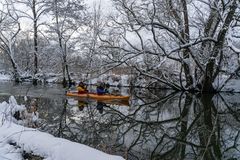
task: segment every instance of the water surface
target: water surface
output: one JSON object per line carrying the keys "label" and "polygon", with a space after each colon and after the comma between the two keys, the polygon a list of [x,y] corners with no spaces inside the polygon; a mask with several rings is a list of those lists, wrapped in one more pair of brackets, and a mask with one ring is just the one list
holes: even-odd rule
{"label": "water surface", "polygon": [[124,88],[121,92],[125,94],[131,94],[130,106],[121,103],[107,104],[90,100],[80,100],[65,96],[65,90],[59,85],[50,85],[34,86],[27,84],[14,85],[14,83],[6,82],[8,83],[0,83],[0,97],[1,101],[8,100],[9,95],[14,95],[19,103],[28,105],[28,100],[26,103],[23,97],[27,96],[29,100],[33,98],[37,98],[39,107],[40,119],[41,119],[39,130],[45,131],[57,136],[88,145],[108,153],[113,154],[120,155],[129,160],[140,160],[161,159],[165,160],[182,159],[200,159],[204,160],[221,159],[240,159],[240,142],[239,138],[240,132],[240,101],[239,94],[224,93],[213,95],[209,94],[205,95],[174,92],[167,90],[154,90],[132,89]]}

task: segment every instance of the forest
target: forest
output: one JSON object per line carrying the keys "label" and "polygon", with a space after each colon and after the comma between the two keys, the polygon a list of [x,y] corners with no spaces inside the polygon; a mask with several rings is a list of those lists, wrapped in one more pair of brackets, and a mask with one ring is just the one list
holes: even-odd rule
{"label": "forest", "polygon": [[105,1],[112,5],[107,13],[100,3],[89,6],[83,0],[2,0],[1,4],[0,23],[1,73],[11,74],[12,79],[19,82],[29,79],[36,85],[40,77],[44,77],[58,74],[61,78],[60,82],[66,85],[74,80],[73,75],[87,80],[100,75],[124,70],[128,70],[128,75],[132,77],[128,84],[134,86],[134,81],[144,79],[148,86],[161,88],[162,87],[185,91],[220,92],[228,82],[239,77],[239,60],[240,46],[239,40],[240,36],[239,29],[239,0],[195,0],[191,1],[185,0],[121,0]]}

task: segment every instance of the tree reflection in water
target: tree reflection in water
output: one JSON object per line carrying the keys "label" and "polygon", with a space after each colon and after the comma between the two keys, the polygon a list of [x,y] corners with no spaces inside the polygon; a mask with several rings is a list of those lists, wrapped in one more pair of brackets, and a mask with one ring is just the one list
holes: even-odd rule
{"label": "tree reflection in water", "polygon": [[[198,94],[182,93],[178,93],[169,91],[141,92],[135,91],[131,101],[131,106],[122,106],[109,104],[99,107],[97,102],[88,102],[84,108],[79,111],[78,104],[79,102],[69,99],[73,102],[66,102],[62,110],[61,114],[54,114],[54,122],[52,122],[50,131],[46,128],[43,128],[56,135],[78,142],[83,143],[111,154],[116,154],[121,155],[125,158],[131,160],[164,159],[162,160],[184,159],[215,160],[222,159],[240,159],[239,143],[240,107],[240,102],[238,95],[220,94],[214,95],[206,94],[202,95]],[[58,132],[52,128],[58,127]]]}

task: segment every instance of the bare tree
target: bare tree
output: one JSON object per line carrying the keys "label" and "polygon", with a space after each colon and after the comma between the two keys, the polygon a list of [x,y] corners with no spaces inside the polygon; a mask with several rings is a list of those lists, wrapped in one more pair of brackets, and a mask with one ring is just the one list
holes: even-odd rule
{"label": "bare tree", "polygon": [[[214,86],[215,81],[220,78],[222,74],[229,75],[230,78],[239,71],[239,66],[229,73],[223,65],[223,62],[229,52],[235,53],[229,49],[230,45],[226,41],[228,31],[234,28],[236,23],[237,9],[239,6],[239,1],[235,0],[231,1],[202,1],[196,0],[189,2],[185,0],[155,0],[139,1],[113,0],[118,12],[111,17],[112,21],[106,29],[104,34],[100,37],[103,43],[102,47],[106,50],[104,55],[108,58],[108,64],[113,64],[116,66],[123,64],[132,67],[142,75],[155,80],[177,90],[183,90],[209,92],[214,92],[223,88],[219,86]],[[177,66],[167,73],[173,73],[174,70],[178,72],[178,79],[171,77],[160,71],[165,67],[170,68],[168,67],[173,64]],[[230,63],[238,63],[236,60]]]}
{"label": "bare tree", "polygon": [[13,77],[16,82],[20,82],[20,75],[17,63],[16,64],[14,56],[15,52],[14,47],[16,42],[16,38],[19,33],[21,28],[20,27],[19,17],[15,11],[15,9],[12,4],[11,1],[6,1],[4,2],[6,3],[2,2],[2,7],[3,7],[0,13],[0,48],[2,53],[6,54],[10,61],[13,68]]}
{"label": "bare tree", "polygon": [[[100,42],[98,36],[103,30],[104,26],[106,25],[107,21],[103,14],[101,3],[97,4],[98,3],[94,3],[92,12],[88,13],[90,14],[89,19],[90,19],[90,23],[87,25],[87,29],[84,36],[83,37],[83,41],[82,45],[85,50],[83,49],[82,48],[85,62],[86,60],[86,64],[84,69],[86,70],[86,77],[88,80],[97,75],[95,73],[100,73],[99,71],[100,69],[97,64],[101,61],[101,57],[99,57],[99,52],[101,52],[100,48],[99,50]],[[97,74],[98,77],[100,75],[98,74]]]}
{"label": "bare tree", "polygon": [[[45,0],[16,0],[16,4],[19,4],[24,6],[22,10],[22,8],[17,10],[21,15],[22,18],[26,18],[31,20],[33,23],[33,29],[32,27],[33,35],[33,44],[34,62],[33,81],[34,86],[35,85],[37,84],[37,80],[36,75],[38,72],[38,38],[39,26],[43,24],[43,22],[40,22],[41,18],[45,11],[45,8],[46,4]],[[30,10],[31,12],[28,11]]]}
{"label": "bare tree", "polygon": [[67,76],[69,84],[70,82],[71,84],[71,79],[69,71],[69,68],[67,60],[68,50],[72,47],[74,47],[70,44],[74,41],[75,41],[76,35],[80,30],[81,26],[87,23],[86,15],[85,13],[86,9],[84,3],[83,5],[83,1],[78,1],[76,0],[72,1],[56,0],[52,0],[48,8],[50,12],[51,11],[55,21],[50,27],[53,32],[57,35],[57,41],[59,45],[59,51],[61,55],[62,59],[63,84],[65,87],[67,83],[66,76]]}

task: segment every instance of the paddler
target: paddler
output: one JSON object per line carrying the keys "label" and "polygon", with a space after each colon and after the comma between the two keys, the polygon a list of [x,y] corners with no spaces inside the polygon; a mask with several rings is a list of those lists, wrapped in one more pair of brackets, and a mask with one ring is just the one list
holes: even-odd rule
{"label": "paddler", "polygon": [[78,87],[77,85],[78,94],[83,94],[88,93],[87,87],[83,82],[79,82]]}

